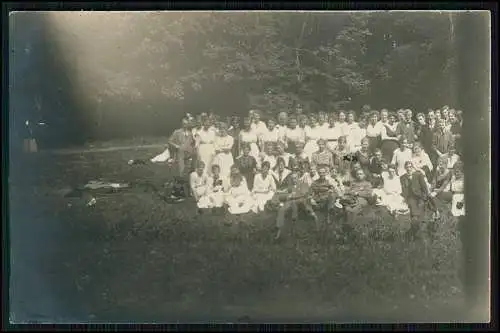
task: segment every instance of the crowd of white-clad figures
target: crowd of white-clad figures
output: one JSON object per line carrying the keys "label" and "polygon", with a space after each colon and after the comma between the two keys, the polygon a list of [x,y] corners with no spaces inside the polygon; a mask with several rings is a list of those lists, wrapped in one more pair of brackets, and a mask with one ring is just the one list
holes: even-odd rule
{"label": "crowd of white-clad figures", "polygon": [[291,211],[293,219],[297,219],[298,213],[302,210],[318,223],[318,211],[326,212],[327,223],[334,217],[346,224],[352,223],[365,207],[372,205],[385,207],[393,217],[409,214],[413,225],[428,219],[438,220],[442,214],[436,201],[446,202],[452,216],[458,218],[465,213],[463,188],[464,180],[461,158],[461,143],[462,112],[447,106],[415,114],[411,109],[402,109],[392,112],[386,109],[378,111],[366,105],[359,112],[349,111],[307,113],[299,106],[290,113],[281,112],[274,117],[263,119],[259,110],[251,110],[246,118],[232,117],[223,120],[214,114],[186,115],[179,129],[174,131],[169,140],[169,148],[154,159],[167,159],[178,166],[179,176],[187,180],[188,194],[195,199],[200,212],[211,210],[226,210],[232,214],[256,213],[266,210],[276,210],[278,232],[283,226],[285,213]]}

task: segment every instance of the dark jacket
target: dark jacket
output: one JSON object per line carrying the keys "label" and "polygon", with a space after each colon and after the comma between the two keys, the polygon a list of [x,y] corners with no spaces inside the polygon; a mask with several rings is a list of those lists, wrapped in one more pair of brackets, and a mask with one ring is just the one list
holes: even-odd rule
{"label": "dark jacket", "polygon": [[406,173],[400,178],[402,189],[402,195],[405,199],[412,198],[427,199],[429,195],[429,191],[426,183],[424,174],[419,171],[414,171],[411,176]]}

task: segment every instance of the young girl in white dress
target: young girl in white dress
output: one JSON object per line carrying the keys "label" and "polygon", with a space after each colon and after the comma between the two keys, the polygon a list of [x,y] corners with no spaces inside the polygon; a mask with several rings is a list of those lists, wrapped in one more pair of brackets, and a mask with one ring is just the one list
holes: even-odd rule
{"label": "young girl in white dress", "polygon": [[408,208],[402,195],[402,189],[401,184],[400,177],[396,175],[396,167],[392,164],[388,166],[388,171],[382,172],[383,186],[381,189],[374,189],[373,192],[378,200],[378,204],[386,207],[392,215],[401,214],[405,214],[409,212]]}
{"label": "young girl in white dress", "polygon": [[211,123],[208,117],[204,117],[203,122],[203,126],[200,130],[196,132],[195,137],[198,156],[198,159],[204,163],[205,168],[204,172],[208,174],[210,172],[209,167],[212,163],[215,153],[215,149],[214,144],[216,136],[215,132],[211,128],[210,130]]}
{"label": "young girl in white dress", "polygon": [[234,214],[241,214],[248,213],[254,205],[253,199],[247,185],[243,182],[243,178],[241,174],[237,173],[231,176],[230,181],[230,186],[228,191],[226,195],[226,204],[228,205],[228,209],[229,213]]}
{"label": "young girl in white dress", "polygon": [[220,174],[220,167],[216,164],[212,164],[211,170],[212,176],[208,177],[208,181],[207,188],[203,196],[200,197],[197,204],[198,208],[205,209],[216,208],[222,208],[225,200],[225,194],[224,190],[227,185],[223,179]]}
{"label": "young girl in white dress", "polygon": [[407,139],[403,137],[400,140],[400,148],[396,149],[393,154],[393,158],[391,162],[391,164],[395,165],[396,167],[396,172],[398,176],[401,176],[406,173],[405,167],[404,166],[407,161],[412,161],[413,154]]}
{"label": "young girl in white dress", "polygon": [[252,130],[251,125],[251,118],[245,118],[243,124],[243,128],[240,132],[240,142],[243,147],[246,144],[250,146],[250,156],[252,156],[256,159],[258,168],[260,168],[259,161],[260,161],[259,157],[260,151],[258,145],[258,137],[256,132]]}
{"label": "young girl in white dress", "polygon": [[227,126],[225,123],[221,123],[219,127],[219,133],[214,142],[215,156],[211,164],[217,164],[220,168],[220,174],[222,178],[228,178],[230,173],[231,167],[234,163],[234,160],[232,154],[232,148],[234,143],[234,139],[227,132]]}
{"label": "young girl in white dress", "polygon": [[256,213],[260,211],[264,211],[265,206],[268,201],[272,199],[276,191],[276,186],[275,181],[273,177],[269,172],[270,166],[269,162],[263,162],[261,168],[261,173],[257,174],[254,180],[254,186],[252,192],[254,203],[253,211]]}

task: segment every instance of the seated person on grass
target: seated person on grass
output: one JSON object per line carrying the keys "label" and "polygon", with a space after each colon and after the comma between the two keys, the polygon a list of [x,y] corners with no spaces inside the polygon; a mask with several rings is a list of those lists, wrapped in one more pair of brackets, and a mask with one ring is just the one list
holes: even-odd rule
{"label": "seated person on grass", "polygon": [[382,177],[383,183],[381,188],[374,189],[373,192],[377,199],[377,205],[380,205],[386,207],[392,216],[395,217],[399,214],[406,214],[408,211],[408,207],[402,195],[402,190],[401,186],[400,177],[396,173],[396,168],[394,165],[390,165],[387,167],[387,171],[382,172]]}
{"label": "seated person on grass", "polygon": [[252,192],[253,199],[255,204],[252,210],[256,213],[260,211],[264,211],[267,202],[272,199],[276,191],[276,186],[274,178],[269,172],[270,166],[269,162],[266,161],[261,164],[261,172],[256,175],[254,181],[254,186]]}
{"label": "seated person on grass", "polygon": [[366,178],[365,173],[362,168],[359,168],[354,171],[354,177],[355,177],[348,188],[346,188],[345,194],[339,201],[341,209],[343,207],[344,223],[351,224],[362,210],[374,201],[372,185]]}
{"label": "seated person on grass", "polygon": [[229,213],[234,214],[242,214],[250,212],[250,211],[254,204],[252,196],[244,179],[242,175],[238,173],[230,175],[230,184],[228,192],[226,194],[225,203],[227,204]]}
{"label": "seated person on grass", "polygon": [[281,202],[279,203],[276,224],[277,229],[276,240],[280,237],[285,224],[285,215],[290,209],[292,213],[292,222],[295,222],[298,218],[298,213],[301,208],[317,222],[317,217],[312,208],[310,194],[309,190],[310,188],[308,183],[301,180],[300,173],[295,170],[290,174],[287,191],[281,194]]}
{"label": "seated person on grass", "polygon": [[[318,209],[322,210],[326,213],[327,217],[326,222],[330,224],[330,211],[333,210],[334,204],[339,195],[339,190],[330,176],[328,167],[324,165],[320,165],[317,170],[319,178],[311,184],[310,193],[312,198],[311,203],[314,209]],[[318,224],[317,218],[315,218],[315,219]]]}
{"label": "seated person on grass", "polygon": [[222,209],[225,199],[225,190],[224,186],[225,181],[221,178],[220,173],[220,168],[218,165],[214,164],[211,169],[212,176],[208,177],[208,185],[205,194],[200,197],[197,204],[199,209]]}
{"label": "seated person on grass", "polygon": [[190,174],[190,186],[194,199],[198,202],[200,198],[205,195],[208,188],[209,183],[209,179],[208,175],[204,171],[205,167],[205,163],[201,161],[198,161],[196,168],[197,169]]}

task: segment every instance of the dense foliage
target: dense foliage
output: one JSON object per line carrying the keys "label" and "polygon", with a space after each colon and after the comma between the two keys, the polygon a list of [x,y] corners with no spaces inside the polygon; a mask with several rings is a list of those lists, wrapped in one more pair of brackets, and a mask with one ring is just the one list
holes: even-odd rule
{"label": "dense foliage", "polygon": [[[82,74],[94,89],[82,96],[67,98],[66,105],[55,107],[44,102],[45,111],[50,111],[52,118],[76,118],[66,113],[77,102],[80,108],[93,111],[93,118],[83,124],[88,135],[128,136],[156,132],[168,132],[183,112],[190,111],[195,113],[212,109],[223,115],[245,113],[253,106],[270,113],[291,108],[299,102],[310,111],[331,110],[341,107],[357,109],[365,103],[377,108],[411,107],[417,111],[454,103],[456,92],[456,56],[454,39],[455,13],[403,13],[399,12],[333,13],[316,12],[294,13],[268,12],[242,13],[212,12],[180,13],[144,12],[140,13],[116,13],[101,19],[113,21],[112,28],[104,30],[93,24],[76,24],[84,21],[87,15],[79,15],[73,27],[61,30],[57,39],[49,35],[55,31],[45,28],[45,42],[32,41],[31,55],[52,52],[61,44],[75,42],[80,34],[92,32],[94,49],[84,49],[95,54],[95,63]],[[56,86],[62,86],[62,94],[69,95],[70,77],[77,58],[85,55],[74,50],[73,58],[66,54],[66,64],[55,64],[56,70],[67,72],[59,84],[51,83],[42,93],[54,99]],[[42,89],[43,77],[52,77],[54,73],[47,69],[16,66],[16,76],[38,76],[38,89]],[[121,133],[108,130],[120,114],[132,116],[134,125]],[[24,48],[19,31],[24,29],[19,22],[16,37],[18,48]],[[165,130],[166,119],[172,120]],[[59,59],[53,53],[47,58]],[[81,116],[76,122],[82,126]]]}

